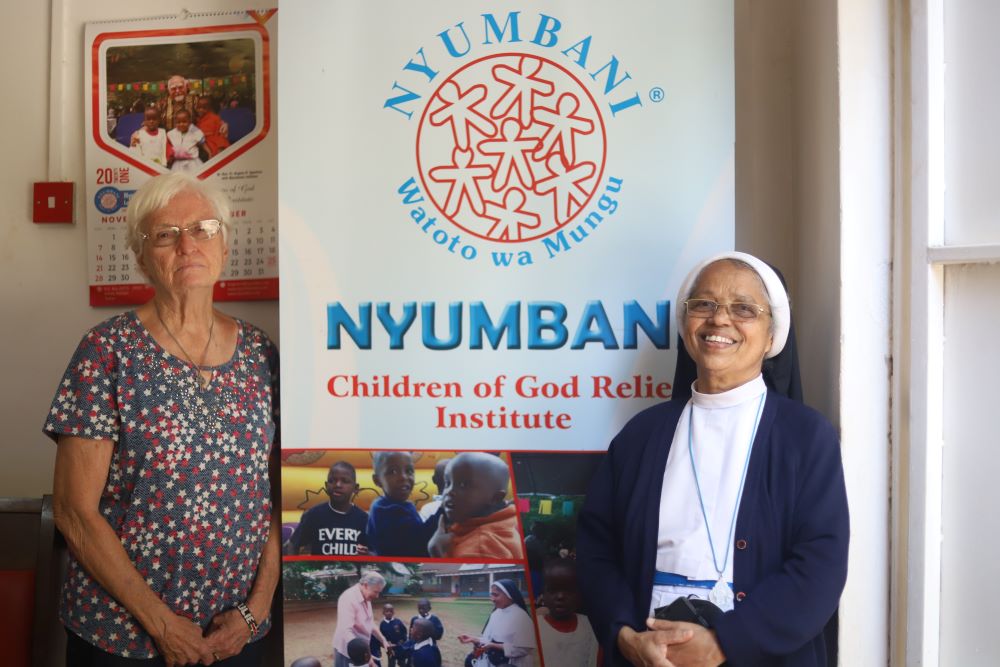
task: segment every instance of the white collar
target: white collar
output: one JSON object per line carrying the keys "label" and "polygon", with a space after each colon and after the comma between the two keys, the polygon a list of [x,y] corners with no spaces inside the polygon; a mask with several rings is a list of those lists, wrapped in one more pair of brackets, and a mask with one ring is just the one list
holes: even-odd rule
{"label": "white collar", "polygon": [[766,392],[767,388],[761,374],[753,379],[732,389],[718,393],[710,394],[698,392],[695,388],[695,384],[692,384],[692,403],[700,409],[721,409],[733,407],[758,398],[761,394]]}
{"label": "white collar", "polygon": [[417,650],[425,646],[429,645],[433,645],[433,638],[429,638],[418,643],[413,646],[413,650]]}

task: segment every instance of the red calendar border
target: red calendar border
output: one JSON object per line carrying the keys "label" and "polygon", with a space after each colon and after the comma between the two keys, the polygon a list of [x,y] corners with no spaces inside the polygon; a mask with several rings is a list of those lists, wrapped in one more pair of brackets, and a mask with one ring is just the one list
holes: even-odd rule
{"label": "red calendar border", "polygon": [[[271,278],[221,280],[214,285],[213,296],[215,301],[242,301],[275,300],[279,294],[279,280],[276,276]],[[117,285],[90,285],[90,306],[111,306],[134,305],[145,303],[153,296],[154,291],[151,286],[144,284],[121,284]]]}
{"label": "red calendar border", "polygon": [[259,33],[262,41],[263,117],[263,122],[260,132],[241,147],[230,152],[213,165],[197,175],[198,179],[205,179],[238,157],[263,140],[269,132],[271,121],[270,94],[270,71],[271,67],[269,35],[264,25],[246,24],[235,24],[222,26],[207,26],[198,28],[145,30],[102,33],[96,36],[91,47],[92,59],[91,93],[92,101],[92,133],[96,145],[144,172],[154,176],[164,172],[145,162],[136,159],[117,145],[111,145],[104,141],[100,131],[103,116],[100,112],[100,87],[105,83],[100,81],[99,52],[103,42],[114,39],[122,39],[156,37],[170,37],[186,35],[253,31]]}

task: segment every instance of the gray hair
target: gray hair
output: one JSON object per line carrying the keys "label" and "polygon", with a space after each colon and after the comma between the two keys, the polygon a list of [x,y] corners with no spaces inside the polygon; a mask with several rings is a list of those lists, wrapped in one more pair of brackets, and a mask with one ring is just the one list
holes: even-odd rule
{"label": "gray hair", "polygon": [[380,588],[380,589],[384,588],[386,584],[386,580],[379,572],[369,570],[363,571],[359,580],[359,584],[363,584],[368,586]]}
{"label": "gray hair", "polygon": [[171,172],[154,177],[141,186],[132,197],[128,206],[126,218],[126,243],[139,261],[143,252],[143,225],[150,216],[168,206],[173,198],[182,192],[190,192],[200,197],[212,208],[215,216],[222,224],[223,242],[227,241],[228,235],[229,201],[225,194],[212,183],[196,179],[188,174]]}

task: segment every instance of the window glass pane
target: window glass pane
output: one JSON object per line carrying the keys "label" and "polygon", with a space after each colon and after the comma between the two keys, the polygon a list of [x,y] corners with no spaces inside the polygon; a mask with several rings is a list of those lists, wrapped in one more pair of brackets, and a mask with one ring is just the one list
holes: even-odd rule
{"label": "window glass pane", "polygon": [[950,266],[945,273],[945,310],[942,536],[940,659],[941,666],[996,664],[1000,651],[1000,634],[996,626],[997,601],[1000,597],[1000,568],[997,563],[1000,552],[1000,477],[1000,438],[998,434],[1000,359],[994,339],[1000,325],[1000,265]]}
{"label": "window glass pane", "polygon": [[1000,108],[1000,80],[997,67],[1000,62],[1000,40],[997,36],[1000,25],[1000,3],[995,0],[944,0],[945,100],[945,243],[950,244],[1000,243]]}

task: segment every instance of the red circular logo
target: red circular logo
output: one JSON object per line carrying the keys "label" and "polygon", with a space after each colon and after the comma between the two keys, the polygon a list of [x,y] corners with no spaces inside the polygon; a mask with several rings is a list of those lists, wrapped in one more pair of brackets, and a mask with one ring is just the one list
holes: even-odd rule
{"label": "red circular logo", "polygon": [[487,56],[464,65],[440,84],[423,111],[417,134],[417,165],[425,191],[440,211],[457,226],[478,237],[497,242],[524,242],[544,237],[576,219],[593,196],[602,177],[606,154],[606,136],[603,118],[587,88],[565,68],[539,56],[509,53]]}

